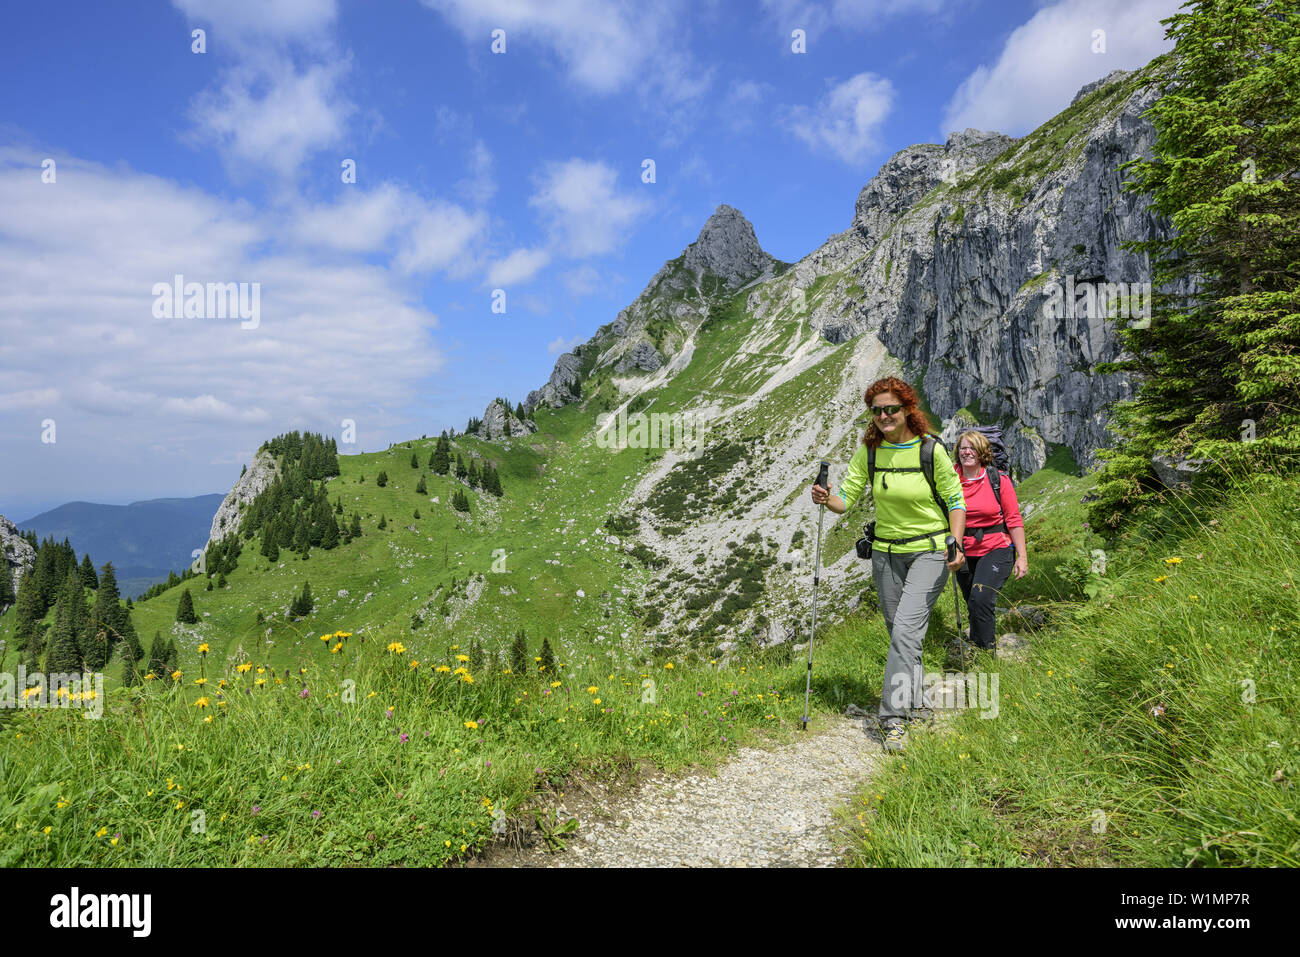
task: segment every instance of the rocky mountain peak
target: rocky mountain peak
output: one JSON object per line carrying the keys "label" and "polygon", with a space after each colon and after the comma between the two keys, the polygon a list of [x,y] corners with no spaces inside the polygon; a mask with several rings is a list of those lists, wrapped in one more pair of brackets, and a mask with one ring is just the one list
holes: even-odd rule
{"label": "rocky mountain peak", "polygon": [[704,224],[696,240],[687,247],[684,253],[683,266],[697,273],[708,271],[722,278],[728,287],[739,287],[761,273],[774,259],[760,247],[752,225],[739,210],[722,203]]}

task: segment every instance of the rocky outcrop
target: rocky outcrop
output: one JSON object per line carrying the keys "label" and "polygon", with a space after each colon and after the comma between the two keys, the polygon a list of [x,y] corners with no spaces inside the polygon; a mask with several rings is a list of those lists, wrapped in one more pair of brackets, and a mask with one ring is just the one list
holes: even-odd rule
{"label": "rocky outcrop", "polygon": [[0,565],[0,574],[10,574],[12,586],[12,592],[16,597],[23,574],[35,565],[36,551],[27,540],[23,538],[17,526],[0,514],[0,555],[4,563]]}
{"label": "rocky outcrop", "polygon": [[214,517],[208,542],[218,541],[238,529],[242,521],[242,511],[264,490],[272,483],[279,470],[274,456],[264,449],[258,451],[244,473],[223,500]]}
{"label": "rocky outcrop", "polygon": [[648,340],[640,339],[630,349],[626,351],[615,366],[615,372],[625,373],[633,369],[651,372],[658,370],[663,364],[663,358],[655,347]]}
{"label": "rocky outcrop", "polygon": [[486,409],[476,433],[480,437],[487,441],[497,442],[512,437],[529,435],[537,430],[536,424],[530,420],[521,419],[514,415],[508,404],[499,399],[494,399]]}
{"label": "rocky outcrop", "polygon": [[553,408],[557,408],[580,399],[581,395],[579,383],[581,361],[575,349],[575,353],[565,353],[560,356],[547,383],[540,389],[530,392],[523,404],[525,411],[530,412],[543,405]]}

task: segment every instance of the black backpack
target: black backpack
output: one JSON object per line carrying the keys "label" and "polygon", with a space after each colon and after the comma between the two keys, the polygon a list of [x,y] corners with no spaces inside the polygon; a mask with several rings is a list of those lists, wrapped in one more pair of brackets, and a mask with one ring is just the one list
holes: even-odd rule
{"label": "black backpack", "polygon": [[[992,491],[1001,510],[1000,479],[1004,475],[1011,479],[1009,456],[1005,447],[1001,428],[996,426],[975,426],[962,431],[972,431],[980,433],[987,439],[993,451],[994,459],[992,467],[986,467],[986,473]],[[1007,533],[1004,513],[1002,522],[993,525],[968,528],[977,542],[981,542],[984,534],[994,531]]]}

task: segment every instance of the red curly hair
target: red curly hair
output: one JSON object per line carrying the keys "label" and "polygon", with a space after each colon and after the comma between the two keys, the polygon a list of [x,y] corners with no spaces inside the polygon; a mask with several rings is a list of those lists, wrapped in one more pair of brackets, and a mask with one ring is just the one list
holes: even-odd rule
{"label": "red curly hair", "polygon": [[[899,400],[904,409],[908,429],[917,436],[923,436],[935,431],[930,419],[920,408],[917,393],[911,386],[899,379],[891,376],[878,380],[869,386],[864,395],[864,400],[869,410],[875,397],[885,393],[893,393]],[[877,424],[874,415],[873,415],[861,442],[870,448],[878,448],[885,439]]]}

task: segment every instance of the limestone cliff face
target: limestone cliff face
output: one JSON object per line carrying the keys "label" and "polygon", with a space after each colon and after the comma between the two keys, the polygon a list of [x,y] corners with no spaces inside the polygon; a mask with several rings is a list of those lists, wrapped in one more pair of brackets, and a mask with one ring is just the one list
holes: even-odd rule
{"label": "limestone cliff face", "polygon": [[1105,406],[1132,393],[1126,377],[1095,375],[1092,366],[1118,356],[1117,321],[1097,310],[1072,316],[1046,307],[1053,284],[1097,287],[1104,283],[1144,283],[1150,280],[1146,257],[1120,249],[1124,241],[1148,239],[1168,230],[1140,201],[1122,191],[1121,164],[1150,152],[1155,131],[1141,115],[1155,97],[1134,75],[1118,72],[1084,89],[1071,107],[1022,141],[971,130],[953,136],[944,147],[918,146],[897,153],[861,192],[848,235],[831,241],[858,248],[864,257],[846,269],[846,281],[863,290],[826,331],[831,341],[870,329],[920,382],[933,411],[945,419],[962,409],[976,410],[980,421],[1008,424],[1013,463],[1024,473],[1042,466],[1049,444],[1067,445],[1081,464],[1091,464],[1096,449],[1107,444]]}
{"label": "limestone cliff face", "polygon": [[278,473],[278,465],[269,451],[259,450],[245,472],[224,499],[214,517],[208,541],[218,541],[237,530],[242,522],[242,510],[252,503],[256,496],[270,485]]}
{"label": "limestone cliff face", "polygon": [[23,574],[34,566],[36,553],[28,541],[22,537],[18,529],[10,520],[0,514],[0,574],[10,574],[12,586],[12,592],[16,597]]}

